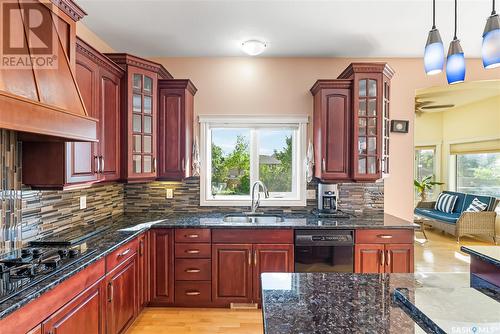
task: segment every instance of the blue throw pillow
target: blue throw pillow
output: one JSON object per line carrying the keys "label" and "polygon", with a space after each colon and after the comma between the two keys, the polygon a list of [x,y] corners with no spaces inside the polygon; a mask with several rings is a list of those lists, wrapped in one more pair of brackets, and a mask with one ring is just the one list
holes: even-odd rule
{"label": "blue throw pillow", "polygon": [[435,204],[435,210],[437,210],[446,213],[452,213],[456,203],[458,199],[458,196],[444,193],[441,193],[438,198]]}

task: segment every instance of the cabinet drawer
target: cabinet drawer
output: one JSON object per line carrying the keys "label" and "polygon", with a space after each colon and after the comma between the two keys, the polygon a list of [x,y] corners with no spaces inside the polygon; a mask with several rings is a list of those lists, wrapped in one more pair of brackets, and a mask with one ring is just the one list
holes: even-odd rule
{"label": "cabinet drawer", "polygon": [[175,229],[175,242],[199,243],[206,243],[211,241],[211,233],[210,229]]}
{"label": "cabinet drawer", "polygon": [[383,229],[378,230],[356,230],[355,238],[355,242],[358,243],[368,244],[379,243],[387,244],[394,243],[413,243],[413,237],[414,233],[413,230],[399,230]]}
{"label": "cabinet drawer", "polygon": [[120,264],[135,254],[136,254],[138,247],[138,241],[139,240],[135,239],[120,247],[108,255],[106,257],[106,272],[110,272],[112,270]]}
{"label": "cabinet drawer", "polygon": [[175,258],[211,258],[211,243],[177,243],[175,246]]}
{"label": "cabinet drawer", "polygon": [[294,242],[293,230],[291,229],[280,230],[272,229],[267,230],[263,229],[214,229],[213,234],[213,243],[227,243],[240,244],[257,243],[262,244],[266,243],[283,244],[293,244]]}
{"label": "cabinet drawer", "polygon": [[191,305],[207,303],[211,302],[211,282],[192,282],[186,281],[184,282],[176,282],[175,287],[175,303],[178,304]]}
{"label": "cabinet drawer", "polygon": [[207,281],[211,280],[211,260],[207,259],[176,259],[175,264],[175,281]]}

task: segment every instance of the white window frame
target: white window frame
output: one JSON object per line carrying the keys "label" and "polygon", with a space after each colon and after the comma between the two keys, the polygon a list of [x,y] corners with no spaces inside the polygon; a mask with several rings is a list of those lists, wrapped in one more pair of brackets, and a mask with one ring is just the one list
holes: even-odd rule
{"label": "white window frame", "polygon": [[[294,128],[296,132],[294,137],[293,146],[296,150],[293,159],[294,180],[292,192],[296,195],[292,198],[280,198],[280,193],[272,193],[271,197],[266,199],[261,192],[260,201],[261,206],[306,206],[306,170],[305,166],[306,156],[306,144],[308,116],[289,116],[279,117],[257,116],[199,116],[200,130],[200,158],[201,162],[200,171],[200,206],[249,206],[251,199],[250,195],[243,195],[212,197],[211,191],[211,128],[254,128],[285,127]],[[251,156],[258,156],[257,147],[257,138],[255,131],[251,131],[250,146]],[[255,164],[251,164],[250,169],[250,187],[252,185],[258,172],[259,165]]]}

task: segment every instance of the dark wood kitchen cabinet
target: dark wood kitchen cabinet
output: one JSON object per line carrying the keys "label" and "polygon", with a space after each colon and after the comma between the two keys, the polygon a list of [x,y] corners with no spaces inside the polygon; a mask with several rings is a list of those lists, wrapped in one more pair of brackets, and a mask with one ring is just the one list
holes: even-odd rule
{"label": "dark wood kitchen cabinet", "polygon": [[91,334],[105,334],[104,319],[105,292],[103,280],[101,280],[83,292],[45,320],[42,324],[42,331],[39,333],[62,334],[86,333]]}
{"label": "dark wood kitchen cabinet", "polygon": [[326,182],[344,181],[348,180],[366,182],[374,181],[389,173],[389,132],[390,80],[395,72],[385,63],[351,63],[336,80],[318,80],[310,90],[314,97],[313,126],[313,135],[315,155],[315,176]]}
{"label": "dark wood kitchen cabinet", "polygon": [[311,89],[314,99],[313,121],[314,125],[314,130],[313,137],[315,153],[315,176],[323,181],[336,181],[349,180],[351,177],[351,158],[350,154],[351,140],[352,109],[351,100],[352,82],[349,80],[318,80]]}
{"label": "dark wood kitchen cabinet", "polygon": [[150,248],[151,252],[150,257],[150,266],[151,300],[150,304],[154,306],[163,306],[172,304],[174,300],[174,265],[173,258],[174,250],[173,231],[169,229],[154,229],[150,231]]}
{"label": "dark wood kitchen cabinet", "polygon": [[105,54],[110,58],[126,72],[121,81],[121,141],[121,180],[128,182],[138,182],[155,179],[157,175],[157,149],[158,105],[158,79],[172,79],[171,75],[160,65],[151,61],[128,54]]}
{"label": "dark wood kitchen cabinet", "polygon": [[293,242],[293,230],[226,230],[212,230],[212,295],[213,303],[218,306],[228,306],[232,303],[259,303],[261,298],[260,283],[260,274],[266,272],[293,272],[294,261]]}
{"label": "dark wood kitchen cabinet", "polygon": [[138,238],[138,298],[139,312],[149,303],[150,299],[150,253],[149,242],[150,232],[142,233]]}
{"label": "dark wood kitchen cabinet", "polygon": [[131,325],[137,314],[137,259],[135,253],[119,265],[112,271],[106,275],[106,286],[107,290],[106,295],[107,299],[106,322],[106,334],[113,334],[124,333],[129,326]]}
{"label": "dark wood kitchen cabinet", "polygon": [[120,81],[123,71],[114,63],[82,40],[77,38],[76,49],[76,55],[75,76],[83,102],[89,116],[98,119],[97,130],[97,138],[100,142],[23,142],[23,183],[38,188],[50,188],[63,189],[103,181],[113,181],[119,179],[119,163],[120,143],[119,139],[120,93]]}
{"label": "dark wood kitchen cabinet", "polygon": [[352,178],[356,181],[372,181],[382,178],[384,174],[389,174],[389,97],[390,81],[394,73],[393,69],[386,63],[351,63],[337,79],[352,80],[352,104],[353,108],[352,117],[353,124],[351,153],[352,157]]}
{"label": "dark wood kitchen cabinet", "polygon": [[414,270],[414,246],[413,242],[414,234],[413,230],[357,230],[355,238],[356,239],[355,250],[354,267],[356,273],[412,273]]}
{"label": "dark wood kitchen cabinet", "polygon": [[192,163],[191,163],[193,139],[194,105],[194,96],[197,90],[190,80],[171,79],[171,80],[158,80],[159,99],[158,122],[158,178],[162,180],[177,181],[181,180],[186,177],[191,176]]}

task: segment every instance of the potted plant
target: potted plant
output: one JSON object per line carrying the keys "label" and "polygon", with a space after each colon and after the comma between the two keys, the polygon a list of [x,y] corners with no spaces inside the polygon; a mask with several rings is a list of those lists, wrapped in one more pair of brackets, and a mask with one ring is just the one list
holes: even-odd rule
{"label": "potted plant", "polygon": [[414,181],[414,185],[417,190],[418,193],[422,202],[425,202],[427,199],[427,191],[432,189],[435,185],[442,185],[445,183],[434,181],[432,181],[433,175],[428,175],[421,180],[415,179]]}

